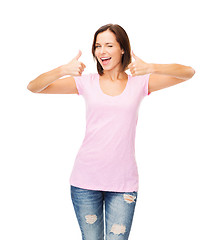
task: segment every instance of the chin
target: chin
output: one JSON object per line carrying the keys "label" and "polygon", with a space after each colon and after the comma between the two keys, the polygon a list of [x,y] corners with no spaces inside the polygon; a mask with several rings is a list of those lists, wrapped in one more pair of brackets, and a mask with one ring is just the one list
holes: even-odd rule
{"label": "chin", "polygon": [[109,71],[114,69],[110,67],[103,67],[103,71]]}

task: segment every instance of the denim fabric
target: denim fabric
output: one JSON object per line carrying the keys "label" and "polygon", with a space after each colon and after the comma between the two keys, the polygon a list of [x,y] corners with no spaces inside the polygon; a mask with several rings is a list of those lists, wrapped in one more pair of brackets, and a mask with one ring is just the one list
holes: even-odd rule
{"label": "denim fabric", "polygon": [[138,192],[118,192],[104,191],[90,190],[76,187],[71,185],[71,197],[75,212],[79,225],[82,235],[82,240],[127,240],[130,233]]}

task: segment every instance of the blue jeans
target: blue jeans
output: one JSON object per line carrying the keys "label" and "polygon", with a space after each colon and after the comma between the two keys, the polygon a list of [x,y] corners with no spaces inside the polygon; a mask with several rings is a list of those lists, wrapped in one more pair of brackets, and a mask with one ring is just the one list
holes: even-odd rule
{"label": "blue jeans", "polygon": [[[104,212],[105,216],[106,240],[127,240],[129,236],[130,232],[135,208],[137,197],[138,192],[119,192],[103,191],[89,190],[81,188],[76,187],[71,185],[71,197],[76,215],[82,235],[82,240],[104,240]],[[102,210],[105,209],[105,212]]]}

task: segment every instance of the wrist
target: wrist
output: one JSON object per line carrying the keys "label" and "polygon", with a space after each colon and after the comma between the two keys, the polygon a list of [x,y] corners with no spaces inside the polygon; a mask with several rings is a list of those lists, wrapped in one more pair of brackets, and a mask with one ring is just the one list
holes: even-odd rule
{"label": "wrist", "polygon": [[157,72],[156,71],[156,64],[150,63],[149,62],[147,69],[148,74],[153,73]]}
{"label": "wrist", "polygon": [[68,75],[70,74],[68,73],[66,65],[62,65],[58,67],[61,75],[63,76]]}

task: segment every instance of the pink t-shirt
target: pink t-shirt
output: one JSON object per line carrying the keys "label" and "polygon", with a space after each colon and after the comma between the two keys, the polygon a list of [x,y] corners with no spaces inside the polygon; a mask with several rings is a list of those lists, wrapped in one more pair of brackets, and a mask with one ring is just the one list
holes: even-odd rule
{"label": "pink t-shirt", "polygon": [[77,187],[93,190],[124,192],[138,191],[138,170],[135,155],[135,135],[140,103],[144,97],[149,95],[148,90],[148,83],[150,74],[137,76],[135,77],[128,75],[128,81],[124,90],[120,95],[112,96],[105,94],[102,90],[99,83],[99,73],[93,73],[80,76],[74,77],[79,94],[83,96],[86,104],[86,130],[84,139],[76,157],[70,179],[70,184]]}

